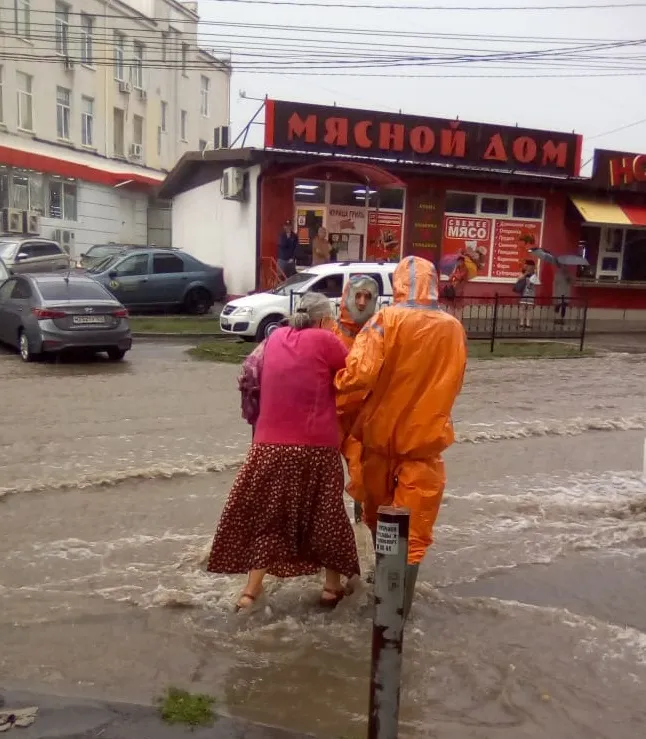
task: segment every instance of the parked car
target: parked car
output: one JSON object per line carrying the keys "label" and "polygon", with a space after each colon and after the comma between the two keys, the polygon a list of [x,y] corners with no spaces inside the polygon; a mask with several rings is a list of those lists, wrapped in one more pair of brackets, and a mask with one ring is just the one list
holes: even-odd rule
{"label": "parked car", "polygon": [[224,307],[220,316],[220,327],[223,332],[240,336],[249,341],[261,341],[269,336],[291,312],[295,301],[303,294],[310,291],[321,292],[331,299],[336,313],[338,312],[342,291],[349,277],[356,274],[369,275],[376,280],[380,290],[378,306],[386,305],[392,303],[392,274],[397,264],[390,263],[340,262],[315,266],[292,276],[271,291],[252,294],[229,302]]}
{"label": "parked car", "polygon": [[87,269],[97,264],[107,257],[111,257],[127,251],[139,250],[147,248],[168,248],[166,247],[155,247],[147,245],[137,245],[112,242],[104,244],[98,244],[90,246],[86,252],[80,255],[78,267]]}
{"label": "parked car", "polygon": [[128,308],[141,310],[152,309],[182,309],[194,314],[206,314],[213,304],[224,299],[226,292],[222,268],[205,265],[183,251],[160,248],[146,248],[121,253],[105,259],[87,270],[88,274],[105,286]]}
{"label": "parked car", "polygon": [[15,274],[24,273],[51,272],[59,270],[69,270],[71,263],[70,257],[56,241],[37,237],[17,237],[10,235],[0,236],[0,257],[9,271]]}
{"label": "parked car", "polygon": [[13,275],[0,286],[0,341],[19,349],[22,359],[28,362],[48,353],[57,353],[71,349],[86,349],[98,352],[106,352],[111,360],[120,361],[131,347],[132,341],[127,310],[104,287],[89,276],[72,273]]}
{"label": "parked car", "polygon": [[0,285],[7,279],[8,279],[10,275],[9,271],[4,263],[4,262],[1,258],[0,261]]}

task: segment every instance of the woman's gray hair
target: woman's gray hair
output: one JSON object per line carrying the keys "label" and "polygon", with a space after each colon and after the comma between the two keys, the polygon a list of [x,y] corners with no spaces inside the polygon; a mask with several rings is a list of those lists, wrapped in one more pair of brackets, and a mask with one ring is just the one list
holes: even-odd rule
{"label": "woman's gray hair", "polygon": [[321,321],[333,317],[332,307],[328,298],[321,293],[309,292],[302,297],[296,310],[289,320],[289,325],[298,330],[314,327]]}

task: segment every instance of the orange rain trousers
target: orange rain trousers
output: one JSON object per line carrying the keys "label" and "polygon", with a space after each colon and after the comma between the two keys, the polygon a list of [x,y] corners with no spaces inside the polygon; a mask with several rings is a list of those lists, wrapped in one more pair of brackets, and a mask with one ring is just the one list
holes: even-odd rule
{"label": "orange rain trousers", "polygon": [[363,471],[365,478],[370,480],[370,489],[363,502],[364,521],[373,533],[376,531],[378,508],[383,505],[388,506],[405,507],[411,510],[409,537],[409,564],[419,564],[432,542],[432,531],[439,512],[446,480],[444,464],[441,458],[433,460],[391,459],[371,450],[364,450],[363,463]]}

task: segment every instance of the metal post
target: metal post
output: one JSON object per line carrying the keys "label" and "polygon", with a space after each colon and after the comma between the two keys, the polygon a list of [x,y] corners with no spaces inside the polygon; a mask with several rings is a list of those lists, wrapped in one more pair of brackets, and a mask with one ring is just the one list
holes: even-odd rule
{"label": "metal post", "polygon": [[403,637],[405,621],[404,611],[410,515],[409,509],[381,506],[379,510],[375,545],[376,563],[374,592],[375,596],[371,669],[368,739],[397,739],[399,714]]}
{"label": "metal post", "polygon": [[496,293],[494,302],[493,317],[491,337],[490,344],[490,350],[493,354],[495,348],[496,330],[497,326],[498,312],[498,308],[499,298],[498,293]]}
{"label": "metal post", "polygon": [[586,333],[587,315],[588,309],[587,301],[584,306],[583,315],[583,323],[581,331],[580,342],[580,352],[582,352],[584,348],[584,345]]}

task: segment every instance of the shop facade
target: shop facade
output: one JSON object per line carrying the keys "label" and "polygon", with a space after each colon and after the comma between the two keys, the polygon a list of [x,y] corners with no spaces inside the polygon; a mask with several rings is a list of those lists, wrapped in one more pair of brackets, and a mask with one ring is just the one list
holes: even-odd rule
{"label": "shop facade", "polygon": [[[471,296],[509,295],[532,248],[541,247],[557,255],[585,253],[592,265],[576,276],[575,297],[584,297],[599,307],[615,308],[624,305],[646,309],[646,276],[641,286],[626,277],[642,273],[624,265],[636,264],[635,245],[641,238],[640,214],[646,211],[646,199],[634,175],[623,196],[628,204],[618,225],[592,223],[581,214],[580,203],[613,199],[610,183],[602,183],[596,167],[593,178],[580,177],[581,137],[573,134],[274,101],[266,101],[264,149],[243,149],[184,156],[162,187],[161,197],[173,198],[174,245],[194,252],[199,258],[223,266],[231,294],[273,287],[280,276],[276,268],[277,243],[285,220],[292,220],[300,245],[298,261],[305,268],[311,261],[311,241],[320,226],[326,229],[337,261],[396,261],[411,253],[439,264],[441,259],[460,253],[471,254],[479,269],[467,289]],[[233,198],[222,193],[225,170],[240,169],[247,189]],[[198,201],[203,217],[212,218],[216,211],[221,214],[206,238],[193,233]],[[539,264],[539,296],[551,296],[553,269],[549,264]],[[614,243],[595,252],[590,229],[597,227],[600,245],[613,234]],[[613,263],[606,250],[616,248],[621,237],[620,260]],[[231,239],[235,240],[235,259],[231,254]]]}

